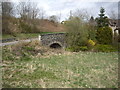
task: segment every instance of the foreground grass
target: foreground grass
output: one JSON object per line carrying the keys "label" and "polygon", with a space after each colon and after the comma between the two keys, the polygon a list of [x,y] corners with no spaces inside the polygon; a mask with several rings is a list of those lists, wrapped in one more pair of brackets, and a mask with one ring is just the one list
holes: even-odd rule
{"label": "foreground grass", "polygon": [[[29,58],[25,57],[19,58],[15,60],[12,59],[15,57],[7,59],[4,58],[3,63],[3,87],[7,87],[28,88],[67,88],[67,87],[72,88],[117,88],[118,70],[118,57],[117,53],[113,52],[111,53],[107,53],[97,52],[99,53],[91,52],[80,52],[76,53],[66,52],[62,52],[64,53],[55,54],[53,55],[39,56],[39,54],[35,56],[30,56]],[[3,57],[5,56],[4,54]]]}

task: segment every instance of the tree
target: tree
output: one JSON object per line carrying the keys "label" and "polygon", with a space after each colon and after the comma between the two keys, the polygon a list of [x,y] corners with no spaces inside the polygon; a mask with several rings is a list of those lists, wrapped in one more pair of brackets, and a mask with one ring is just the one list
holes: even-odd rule
{"label": "tree", "polygon": [[2,16],[2,2],[0,2],[0,16]]}
{"label": "tree", "polygon": [[26,3],[27,2],[19,2],[18,6],[17,7],[18,16],[19,14],[21,19],[26,19],[27,17],[28,11],[29,11],[27,6]]}
{"label": "tree", "polygon": [[116,12],[112,10],[108,13],[108,14],[110,18],[114,20],[118,19],[118,15],[117,12]]}
{"label": "tree", "polygon": [[37,3],[33,2],[25,1],[27,2],[20,2],[18,6],[17,7],[17,11],[21,18],[24,19],[34,19],[38,17],[39,15],[39,8],[37,7]]}
{"label": "tree", "polygon": [[94,24],[95,21],[93,16],[91,16],[90,21],[89,20],[90,24]]}
{"label": "tree", "polygon": [[94,32],[93,27],[95,26],[90,25],[88,18],[89,20],[89,16],[86,10],[82,11],[84,10],[79,10],[79,9],[73,12],[70,11],[70,14],[69,19],[63,22],[66,28],[67,33],[66,38],[67,48],[73,51],[87,50],[88,48],[88,40],[91,39],[92,39],[91,42],[94,38],[94,36],[92,37],[93,34],[90,33]]}
{"label": "tree", "polygon": [[53,22],[58,22],[58,17],[55,15],[51,15],[53,16],[50,16],[49,20]]}
{"label": "tree", "polygon": [[73,17],[67,21],[65,25],[67,30],[67,34],[68,32],[66,39],[66,40],[68,47],[70,47],[74,48],[80,46],[85,46],[88,39],[88,24],[87,24],[84,22],[78,17]]}
{"label": "tree", "polygon": [[105,16],[104,11],[105,13],[105,9],[101,7],[99,17],[96,19],[97,23],[97,29],[96,38],[98,42],[98,43],[103,44],[111,44],[112,42],[112,35],[113,37],[112,33],[112,29],[107,25],[109,24],[107,16]]}
{"label": "tree", "polygon": [[81,20],[88,21],[89,21],[90,17],[86,9],[80,9],[82,10],[78,9],[76,10],[71,14],[74,16],[81,18]]}
{"label": "tree", "polygon": [[58,19],[59,24],[61,20],[61,12],[57,15]]}
{"label": "tree", "polygon": [[[0,2],[0,35],[2,35],[2,2]],[[3,37],[1,36],[0,36],[1,39]]]}
{"label": "tree", "polygon": [[14,5],[10,2],[2,2],[2,16],[7,16],[8,17],[13,15],[13,7]]}
{"label": "tree", "polygon": [[104,12],[105,14],[105,10],[102,6],[100,10],[99,18],[96,18],[97,24],[98,27],[102,27],[110,25],[109,24],[108,18],[109,17],[105,16]]}
{"label": "tree", "polygon": [[26,33],[39,32],[39,31],[36,25],[37,21],[37,20],[35,19],[39,17],[40,9],[38,7],[36,2],[33,2],[27,1],[25,2],[19,2],[18,7],[17,5],[17,10],[19,17],[20,15],[19,24],[20,22],[19,26],[22,33]]}
{"label": "tree", "polygon": [[40,19],[44,19],[45,17],[45,10],[42,8],[40,8],[39,13],[39,17]]}
{"label": "tree", "polygon": [[5,34],[9,34],[7,33],[11,34],[11,28],[9,28],[9,27],[11,23],[10,19],[12,18],[13,14],[13,8],[14,4],[10,2],[2,2],[2,33]]}
{"label": "tree", "polygon": [[37,7],[37,3],[33,2],[33,4],[31,1],[31,5],[30,16],[32,19],[36,19],[39,15],[39,13],[40,9]]}

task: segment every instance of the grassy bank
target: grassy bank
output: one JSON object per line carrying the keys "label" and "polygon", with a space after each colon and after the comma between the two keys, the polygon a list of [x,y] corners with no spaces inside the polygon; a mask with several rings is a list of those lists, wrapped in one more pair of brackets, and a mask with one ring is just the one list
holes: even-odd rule
{"label": "grassy bank", "polygon": [[15,38],[19,40],[20,39],[25,39],[32,38],[36,38],[41,34],[56,33],[60,33],[58,32],[43,32],[39,33],[23,33],[12,35],[8,34],[4,34],[2,35],[2,39],[13,38]]}
{"label": "grassy bank", "polygon": [[12,38],[21,39],[34,38],[38,37],[39,33],[30,33],[24,34],[26,33],[22,33],[13,35],[8,34],[4,34],[2,35],[2,39]]}
{"label": "grassy bank", "polygon": [[[8,46],[10,47],[3,47],[3,73],[3,87],[7,87],[26,88],[45,88],[67,88],[65,87],[74,88],[117,88],[118,70],[118,54],[114,52],[110,53],[97,52],[76,52],[78,53],[73,52],[69,52],[58,50],[50,50],[46,49],[44,50],[40,47],[36,47],[39,48],[38,52],[35,54],[29,54],[30,53],[24,51],[24,53],[26,53],[30,55],[24,55],[21,57],[18,56],[19,54],[17,56],[10,50],[14,47]],[[31,52],[32,48],[26,48]],[[7,58],[10,57],[9,54],[13,54],[11,58]],[[20,50],[21,52],[24,48]]]}

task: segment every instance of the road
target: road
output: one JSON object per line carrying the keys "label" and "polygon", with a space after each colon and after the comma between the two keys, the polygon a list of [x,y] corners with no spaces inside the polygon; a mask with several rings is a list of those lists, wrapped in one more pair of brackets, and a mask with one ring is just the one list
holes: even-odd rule
{"label": "road", "polygon": [[16,44],[19,42],[29,42],[35,40],[40,40],[37,38],[34,38],[30,39],[22,40],[10,42],[2,43],[0,43],[0,46],[3,46]]}

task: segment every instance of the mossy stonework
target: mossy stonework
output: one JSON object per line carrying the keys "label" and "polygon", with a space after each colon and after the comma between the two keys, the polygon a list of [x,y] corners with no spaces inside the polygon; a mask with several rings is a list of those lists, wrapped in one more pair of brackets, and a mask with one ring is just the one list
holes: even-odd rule
{"label": "mossy stonework", "polygon": [[53,44],[57,43],[58,44],[63,48],[65,48],[66,44],[65,46],[65,33],[53,33],[51,34],[45,34],[41,35],[41,44],[44,46],[48,46],[49,47]]}

